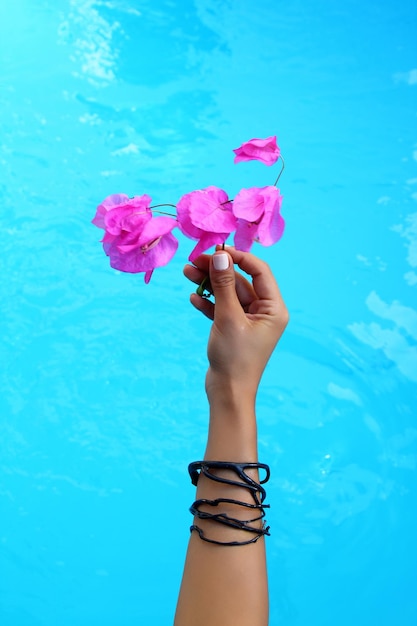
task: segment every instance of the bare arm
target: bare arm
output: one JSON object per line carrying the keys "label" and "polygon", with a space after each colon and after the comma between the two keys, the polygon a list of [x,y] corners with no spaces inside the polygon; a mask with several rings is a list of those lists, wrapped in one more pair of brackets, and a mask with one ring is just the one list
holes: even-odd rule
{"label": "bare arm", "polygon": [[[190,297],[193,305],[213,321],[208,347],[209,367],[206,380],[206,390],[210,406],[209,435],[204,459],[208,461],[257,462],[257,435],[255,411],[256,392],[265,366],[288,321],[288,314],[275,281],[268,266],[254,256],[230,248],[227,252],[217,251],[214,256],[203,255],[196,260],[196,267],[186,266],[184,272],[189,279],[198,284],[209,273],[216,304],[195,294]],[[227,546],[202,540],[198,531],[191,534],[177,608],[174,626],[268,626],[268,590],[264,538],[261,532],[263,521],[258,519],[250,525],[260,530],[259,534],[217,523],[209,519],[194,520],[204,536],[220,543],[241,542],[253,538],[255,543]],[[251,492],[245,488],[217,482],[200,473],[196,499],[222,499],[253,503]],[[234,519],[248,520],[248,508],[221,501],[215,511]],[[220,478],[236,479],[234,472],[226,469],[212,470]],[[233,264],[237,265],[252,278],[252,283],[235,272]],[[252,480],[259,482],[258,470],[250,469],[246,472]],[[226,269],[215,269],[213,257],[221,258]],[[203,505],[202,510],[213,510]]]}

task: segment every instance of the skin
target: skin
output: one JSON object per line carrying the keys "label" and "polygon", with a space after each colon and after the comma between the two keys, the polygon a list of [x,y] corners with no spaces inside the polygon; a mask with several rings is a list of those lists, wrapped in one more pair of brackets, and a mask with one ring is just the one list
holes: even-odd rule
{"label": "skin", "polygon": [[[214,461],[257,462],[257,434],[255,410],[256,395],[263,371],[288,322],[288,313],[276,282],[268,265],[251,254],[229,248],[225,251],[218,249],[214,255],[228,255],[229,267],[223,270],[215,270],[212,255],[200,255],[194,265],[185,265],[184,275],[197,286],[209,274],[216,304],[194,293],[190,297],[194,307],[213,321],[208,342],[209,367],[206,378],[206,391],[210,407],[209,432],[204,459]],[[245,546],[220,546],[204,542],[195,531],[190,537],[175,619],[176,626],[268,626],[268,588],[264,538]],[[251,502],[248,492],[240,487],[220,484],[200,475],[196,498],[231,498]],[[242,531],[204,520],[195,520],[208,537],[221,541],[242,541]],[[245,508],[222,503],[222,512],[245,520]],[[225,477],[235,478],[235,474],[217,470]],[[245,272],[247,278],[235,270],[235,266]],[[252,477],[258,481],[257,471],[252,470]]]}

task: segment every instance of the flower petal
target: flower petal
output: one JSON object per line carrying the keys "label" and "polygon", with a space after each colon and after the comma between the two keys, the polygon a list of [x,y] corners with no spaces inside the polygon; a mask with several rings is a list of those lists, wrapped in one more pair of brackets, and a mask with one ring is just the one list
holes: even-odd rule
{"label": "flower petal", "polygon": [[264,188],[253,187],[248,189],[242,189],[236,196],[233,202],[233,212],[235,216],[253,222],[257,221],[264,214],[264,205],[265,199],[262,193]]}
{"label": "flower petal", "polygon": [[[235,235],[234,242],[237,249],[245,251],[249,250],[254,240],[265,246],[269,246],[277,242],[283,234],[285,223],[280,213],[282,198],[278,189],[274,186],[265,187],[257,189],[253,195],[258,201],[262,200],[262,215],[256,219],[246,219],[251,215],[250,203],[242,204],[242,210],[239,214],[238,226]],[[251,196],[243,194],[244,201]],[[240,206],[238,202],[238,211],[240,210]],[[244,191],[253,191],[251,190],[241,190]]]}
{"label": "flower petal", "polygon": [[237,228],[235,233],[234,240],[234,244],[237,249],[246,252],[250,251],[254,241],[257,237],[258,227],[257,225],[247,221],[243,219],[239,219]]}
{"label": "flower petal", "polygon": [[182,233],[186,236],[193,239],[198,239],[202,234],[202,230],[196,227],[192,222],[190,216],[190,206],[193,201],[193,194],[197,192],[191,192],[181,197],[176,206],[177,212],[178,225]]}
{"label": "flower petal", "polygon": [[273,213],[266,214],[265,217],[259,225],[258,230],[257,238],[260,243],[265,246],[269,246],[275,244],[281,237],[284,231],[285,226],[285,222],[278,210]]}
{"label": "flower petal", "polygon": [[192,224],[197,227],[206,232],[213,232],[217,233],[232,232],[236,227],[236,219],[231,210],[231,205],[228,201],[228,196],[224,191],[216,187],[208,187],[208,188],[197,191],[191,193],[192,198],[189,207],[189,213]]}
{"label": "flower petal", "polygon": [[124,272],[133,273],[153,271],[156,267],[160,267],[168,263],[174,255],[178,247],[178,241],[170,232],[160,238],[156,245],[144,251],[141,247],[136,246],[132,249],[125,252],[121,252],[116,245],[111,245],[107,253],[110,258],[110,266]]}
{"label": "flower petal", "polygon": [[144,255],[148,257],[148,261],[152,266],[152,268],[160,267],[166,265],[173,257],[178,248],[179,242],[171,233],[167,233],[166,235],[162,236],[159,242],[156,246],[149,249]]}
{"label": "flower petal", "polygon": [[141,231],[146,222],[151,220],[152,216],[151,211],[146,207],[142,207],[134,208],[130,205],[126,205],[113,208],[104,216],[104,221],[106,232],[114,235],[118,235],[122,233],[122,231],[130,232]]}
{"label": "flower petal", "polygon": [[192,251],[188,258],[192,262],[201,254],[214,245],[223,244],[226,240],[229,234],[230,233],[204,233],[201,237],[197,244]]}
{"label": "flower petal", "polygon": [[173,230],[178,224],[174,218],[168,217],[156,217],[158,218],[153,218],[146,223],[141,231],[138,241],[138,246],[143,246],[148,244],[154,240],[167,234]]}
{"label": "flower petal", "polygon": [[118,205],[123,204],[129,201],[129,197],[125,194],[114,194],[105,198],[102,203],[98,206],[96,210],[96,214],[92,221],[93,224],[100,228],[105,228],[104,222],[104,218],[108,211]]}
{"label": "flower petal", "polygon": [[[114,194],[105,198],[101,204],[97,207],[96,214],[91,222],[100,228],[107,229],[108,225],[111,225],[113,235],[118,233],[123,227],[119,220],[125,219],[130,214],[140,214],[144,212],[150,212],[149,206],[152,200],[147,194],[130,198],[125,194]],[[109,219],[109,213],[113,216]],[[118,211],[115,213],[112,211]]]}
{"label": "flower petal", "polygon": [[265,139],[252,139],[244,143],[238,148],[233,150],[236,156],[235,155],[234,163],[238,163],[242,161],[254,160],[258,160],[269,166],[273,165],[278,159],[280,155],[280,150],[277,144],[276,136],[272,136]]}

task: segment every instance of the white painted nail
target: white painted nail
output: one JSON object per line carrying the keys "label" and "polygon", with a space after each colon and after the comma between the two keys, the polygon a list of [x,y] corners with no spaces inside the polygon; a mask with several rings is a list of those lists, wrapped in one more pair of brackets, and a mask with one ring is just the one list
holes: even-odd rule
{"label": "white painted nail", "polygon": [[213,264],[215,269],[218,270],[224,270],[228,269],[229,265],[229,258],[227,254],[223,252],[219,252],[213,255]]}

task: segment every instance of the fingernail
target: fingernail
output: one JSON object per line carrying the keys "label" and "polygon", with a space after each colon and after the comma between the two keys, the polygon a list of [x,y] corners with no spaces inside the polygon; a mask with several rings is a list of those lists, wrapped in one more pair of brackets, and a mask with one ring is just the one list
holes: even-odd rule
{"label": "fingernail", "polygon": [[226,270],[229,266],[229,258],[227,254],[222,252],[218,252],[220,253],[216,253],[213,257],[213,265],[216,270]]}

